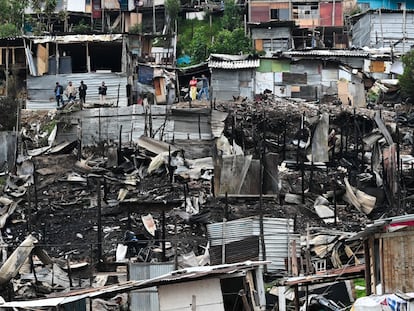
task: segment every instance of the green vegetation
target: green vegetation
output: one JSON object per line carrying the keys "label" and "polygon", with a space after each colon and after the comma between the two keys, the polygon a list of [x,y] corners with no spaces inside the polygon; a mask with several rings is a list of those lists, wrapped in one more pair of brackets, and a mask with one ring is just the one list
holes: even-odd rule
{"label": "green vegetation", "polygon": [[399,81],[401,89],[401,95],[405,98],[411,98],[411,100],[414,100],[414,50],[411,50],[411,51],[407,53],[402,57],[402,61],[404,65],[404,70],[403,74],[399,77]]}
{"label": "green vegetation", "polygon": [[245,53],[252,53],[251,43],[250,39],[246,36],[243,27],[243,11],[239,6],[235,5],[233,1],[229,0],[225,0],[223,17],[213,17],[207,12],[205,20],[190,20],[180,21],[178,28],[179,35],[177,49],[177,55],[187,55],[191,56],[191,64],[196,64],[205,61],[210,53],[236,54]]}
{"label": "green vegetation", "polygon": [[177,22],[179,12],[180,10],[180,1],[178,0],[166,0],[165,3],[165,8],[167,15],[167,19],[168,33],[172,33],[174,32],[175,24],[176,20]]}
{"label": "green vegetation", "polygon": [[[362,278],[354,280],[354,286],[356,287],[355,291],[356,295],[356,299],[361,297],[365,297],[366,296],[366,292],[365,287],[366,286],[365,279]],[[363,289],[357,289],[359,288],[365,288]]]}
{"label": "green vegetation", "polygon": [[72,31],[75,33],[79,34],[88,33],[90,30],[90,26],[82,19],[79,23],[79,24],[73,26]]}
{"label": "green vegetation", "polygon": [[0,37],[3,38],[9,37],[16,36],[21,34],[21,30],[23,26],[24,20],[24,10],[28,3],[28,0],[0,0]]}

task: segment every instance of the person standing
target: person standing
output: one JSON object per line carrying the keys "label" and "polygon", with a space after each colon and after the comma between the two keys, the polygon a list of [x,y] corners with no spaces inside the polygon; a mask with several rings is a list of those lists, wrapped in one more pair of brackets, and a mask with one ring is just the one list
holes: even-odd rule
{"label": "person standing", "polygon": [[190,91],[190,96],[191,100],[195,100],[197,97],[197,79],[193,76],[189,83]]}
{"label": "person standing", "polygon": [[87,85],[82,81],[81,80],[80,85],[78,89],[79,91],[80,105],[81,109],[83,108],[83,104],[85,104],[86,99],[86,95]]}
{"label": "person standing", "polygon": [[72,83],[71,80],[66,88],[65,93],[65,94],[68,98],[69,103],[70,102],[73,101],[76,97],[77,91],[75,87]]}
{"label": "person standing", "polygon": [[60,108],[60,105],[61,103],[63,108],[63,87],[58,83],[60,82],[56,82],[56,85],[54,90],[57,106],[57,108]]}
{"label": "person standing", "polygon": [[105,82],[102,82],[101,86],[100,87],[99,85],[98,92],[100,99],[100,104],[103,104],[105,102],[106,98],[107,90],[107,85],[106,87]]}
{"label": "person standing", "polygon": [[198,95],[198,99],[201,100],[202,98],[203,92],[206,96],[206,99],[209,100],[209,85],[208,78],[203,74],[201,78],[202,83],[202,87],[199,92]]}

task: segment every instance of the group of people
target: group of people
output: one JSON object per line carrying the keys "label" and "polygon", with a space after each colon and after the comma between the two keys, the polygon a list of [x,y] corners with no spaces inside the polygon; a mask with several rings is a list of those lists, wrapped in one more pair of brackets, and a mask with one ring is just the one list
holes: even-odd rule
{"label": "group of people", "polygon": [[[75,87],[71,80],[67,86],[65,90],[64,90],[62,85],[57,81],[54,91],[56,100],[57,108],[64,107],[64,94],[67,98],[68,102],[71,102],[75,100],[78,93],[79,93],[80,107],[82,108],[86,101],[86,97],[87,85],[82,80],[79,86]],[[98,93],[100,98],[100,102],[103,103],[105,102],[107,91],[107,87],[103,81],[98,89]]]}
{"label": "group of people", "polygon": [[[203,74],[201,78],[197,78],[193,76],[189,83],[190,91],[190,96],[191,100],[200,99],[198,100],[202,99],[203,94],[205,94],[207,100],[209,100],[209,82],[207,77]],[[197,87],[198,81],[202,81],[202,85],[199,91],[197,93]]]}

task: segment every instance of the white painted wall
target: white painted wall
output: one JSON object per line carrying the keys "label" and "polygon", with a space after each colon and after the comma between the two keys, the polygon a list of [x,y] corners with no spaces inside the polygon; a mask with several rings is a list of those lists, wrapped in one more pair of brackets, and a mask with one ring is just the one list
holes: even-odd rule
{"label": "white painted wall", "polygon": [[185,310],[191,311],[193,296],[195,296],[196,306],[195,310],[200,311],[224,311],[223,299],[221,289],[220,280],[216,278],[214,279],[207,279],[183,283],[159,286],[158,288],[160,308],[160,311],[187,311]]}
{"label": "white painted wall", "polygon": [[73,0],[67,0],[67,10],[70,12],[85,12],[85,1]]}

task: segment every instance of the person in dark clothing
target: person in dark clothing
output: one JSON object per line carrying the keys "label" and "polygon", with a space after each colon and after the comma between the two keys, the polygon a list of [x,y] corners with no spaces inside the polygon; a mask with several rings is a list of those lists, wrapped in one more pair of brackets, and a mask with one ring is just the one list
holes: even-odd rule
{"label": "person in dark clothing", "polygon": [[102,84],[98,89],[98,93],[100,97],[100,104],[103,104],[105,102],[107,91],[107,85],[106,87],[105,82],[102,82]]}
{"label": "person in dark clothing", "polygon": [[60,104],[62,104],[62,108],[64,104],[63,99],[63,95],[64,89],[63,91],[63,86],[58,83],[60,82],[56,82],[56,85],[54,90],[57,106],[57,108],[60,108]]}
{"label": "person in dark clothing", "polygon": [[209,82],[207,77],[203,74],[200,80],[202,81],[202,87],[199,92],[198,95],[198,99],[201,100],[202,98],[203,92],[206,96],[206,99],[209,100]]}
{"label": "person in dark clothing", "polygon": [[83,104],[85,104],[86,96],[86,94],[87,86],[82,80],[80,83],[79,89],[78,87],[79,92],[80,104],[82,110]]}

